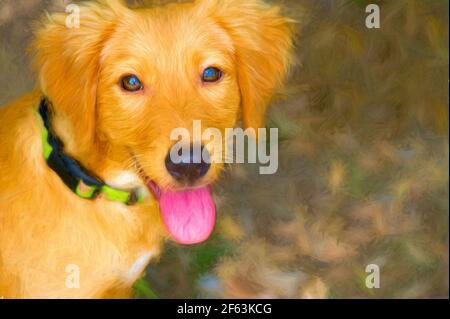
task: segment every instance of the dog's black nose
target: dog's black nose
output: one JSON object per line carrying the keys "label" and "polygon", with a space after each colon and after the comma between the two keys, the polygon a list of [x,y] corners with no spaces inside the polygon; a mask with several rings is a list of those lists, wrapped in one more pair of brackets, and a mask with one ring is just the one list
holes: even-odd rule
{"label": "dog's black nose", "polygon": [[165,166],[170,175],[181,182],[187,182],[192,184],[205,175],[208,171],[210,167],[210,156],[208,151],[202,146],[195,146],[191,145],[184,152],[182,148],[177,152],[169,152],[165,159]]}

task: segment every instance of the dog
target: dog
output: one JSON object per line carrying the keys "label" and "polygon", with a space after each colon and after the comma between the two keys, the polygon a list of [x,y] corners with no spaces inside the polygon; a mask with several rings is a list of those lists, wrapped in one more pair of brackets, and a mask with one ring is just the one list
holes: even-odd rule
{"label": "dog", "polygon": [[196,244],[207,239],[214,227],[215,211],[210,189],[223,169],[223,164],[200,162],[173,162],[168,154],[173,144],[169,137],[172,130],[181,127],[192,130],[192,121],[201,120],[203,128],[212,127],[222,130],[238,125],[240,118],[245,128],[263,128],[266,109],[275,91],[281,87],[292,62],[294,21],[281,15],[278,7],[255,0],[202,0],[131,9],[121,0],[79,3],[80,25],[67,27],[67,13],[49,14],[37,27],[31,47],[38,84],[33,91],[0,109],[0,165],[2,169],[0,195],[0,296],[7,298],[126,298],[132,296],[132,285],[141,275],[151,259],[158,258],[164,239],[171,238],[182,244]]}

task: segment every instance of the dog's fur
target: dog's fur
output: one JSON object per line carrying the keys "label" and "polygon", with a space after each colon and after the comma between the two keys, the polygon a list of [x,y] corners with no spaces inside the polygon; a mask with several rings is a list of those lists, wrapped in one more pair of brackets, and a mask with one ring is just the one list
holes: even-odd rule
{"label": "dog's fur", "polygon": [[[266,107],[276,88],[280,86],[291,61],[292,21],[280,15],[277,7],[267,5],[256,0],[200,0],[193,3],[172,4],[160,7],[130,9],[119,1],[105,1],[81,4],[81,28],[66,28],[66,14],[53,14],[38,28],[32,48],[40,86],[36,90],[0,110],[0,168],[0,295],[6,298],[29,297],[126,297],[130,295],[132,283],[141,275],[150,258],[158,256],[160,246],[166,234],[161,222],[157,202],[150,195],[141,205],[129,206],[101,199],[91,201],[78,198],[47,165],[43,157],[41,136],[42,124],[35,112],[41,96],[47,96],[53,105],[55,130],[64,142],[66,151],[110,184],[122,187],[131,186],[145,187],[134,168],[130,152],[134,153],[148,176],[164,188],[175,189],[180,188],[165,170],[164,159],[170,146],[169,133],[175,127],[185,127],[191,131],[193,119],[201,119],[203,128],[216,127],[222,130],[236,125],[241,110],[244,127],[262,127]],[[132,94],[124,92],[118,85],[119,78],[130,73],[137,74],[145,84],[144,91]],[[209,65],[219,66],[226,75],[217,83],[201,83],[199,73]],[[65,285],[73,270],[72,264],[80,268],[80,287],[75,289]],[[214,182],[223,167],[214,163],[202,183],[207,184]]]}

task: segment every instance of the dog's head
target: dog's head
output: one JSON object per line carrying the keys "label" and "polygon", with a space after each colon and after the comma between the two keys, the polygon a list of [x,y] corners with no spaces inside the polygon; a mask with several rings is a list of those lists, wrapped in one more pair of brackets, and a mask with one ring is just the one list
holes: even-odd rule
{"label": "dog's head", "polygon": [[[169,155],[174,142],[170,137],[174,129],[184,128],[194,136],[193,121],[200,120],[202,130],[215,127],[221,132],[236,125],[241,113],[244,127],[258,128],[263,126],[266,107],[276,88],[280,86],[290,63],[293,31],[291,20],[280,16],[277,7],[269,6],[257,0],[200,0],[193,3],[172,4],[161,7],[130,9],[119,1],[105,0],[97,3],[82,4],[70,14],[54,14],[38,32],[35,40],[36,59],[41,89],[55,107],[55,115],[65,127],[60,130],[69,151],[89,164],[91,154],[103,150],[112,157],[135,163],[141,173],[154,182],[167,196],[161,199],[161,207],[168,206],[173,210],[176,201],[193,202],[195,197],[198,204],[193,210],[203,205],[209,206],[207,186],[214,181],[222,168],[221,160],[214,159],[209,163],[202,160],[198,163],[175,162]],[[201,138],[190,142],[189,149],[207,143]],[[183,242],[195,242],[201,239],[183,239],[179,233],[178,239]],[[186,155],[192,160],[196,153],[191,150]],[[79,27],[75,22],[79,7]],[[203,154],[211,150],[205,147]],[[174,215],[169,218],[182,219]]]}

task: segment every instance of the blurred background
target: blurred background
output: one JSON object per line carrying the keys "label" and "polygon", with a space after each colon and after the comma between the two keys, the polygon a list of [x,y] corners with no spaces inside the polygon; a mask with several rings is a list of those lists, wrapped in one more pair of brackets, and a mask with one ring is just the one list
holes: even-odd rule
{"label": "blurred background", "polygon": [[[449,130],[448,48],[449,6],[447,0],[397,0],[393,1],[337,0],[282,0],[272,2],[282,5],[286,13],[298,21],[297,65],[290,76],[286,90],[274,99],[267,126],[280,128],[279,171],[274,175],[259,175],[257,164],[232,164],[214,190],[218,212],[218,223],[211,239],[204,244],[189,247],[168,243],[160,260],[149,265],[144,278],[135,284],[136,298],[440,298],[449,296],[449,236]],[[32,22],[47,10],[56,10],[70,2],[63,0],[0,0],[0,106],[30,89],[35,83],[26,48],[31,36]],[[381,9],[381,29],[367,29],[365,8],[368,3],[377,3]],[[368,289],[365,284],[367,264],[377,264],[380,268],[380,289]]]}

